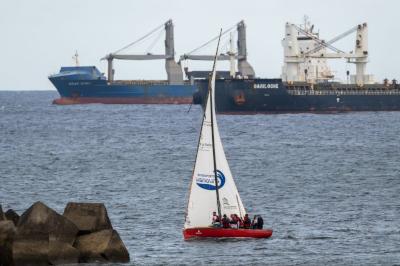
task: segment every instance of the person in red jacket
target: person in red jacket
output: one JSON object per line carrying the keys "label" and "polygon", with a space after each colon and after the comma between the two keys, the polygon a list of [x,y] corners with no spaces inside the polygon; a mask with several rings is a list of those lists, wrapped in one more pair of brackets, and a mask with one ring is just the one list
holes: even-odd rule
{"label": "person in red jacket", "polygon": [[240,218],[242,217],[240,217],[236,214],[235,213],[235,218],[237,222],[238,228],[243,228],[244,227],[243,220]]}
{"label": "person in red jacket", "polygon": [[228,215],[224,214],[222,220],[222,227],[225,228],[230,228],[230,219],[226,216]]}
{"label": "person in red jacket", "polygon": [[251,225],[251,221],[248,215],[249,214],[245,214],[244,218],[243,219],[243,227],[246,229],[250,229]]}
{"label": "person in red jacket", "polygon": [[231,214],[230,225],[230,227],[234,229],[238,229],[238,221],[235,215],[236,214]]}

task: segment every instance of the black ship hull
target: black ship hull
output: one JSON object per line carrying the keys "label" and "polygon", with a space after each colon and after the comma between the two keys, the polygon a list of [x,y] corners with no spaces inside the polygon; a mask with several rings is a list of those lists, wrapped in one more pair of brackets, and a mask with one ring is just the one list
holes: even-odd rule
{"label": "black ship hull", "polygon": [[[290,84],[283,83],[281,79],[221,79],[216,81],[216,109],[218,113],[288,113],[311,112],[319,113],[330,112],[371,111],[400,111],[400,86],[395,84],[387,85],[381,84],[367,85],[360,87],[354,84],[326,83],[314,85],[304,83]],[[205,102],[206,93],[208,88],[208,80],[201,80],[197,82],[200,89],[198,93],[194,95],[194,102],[202,104]]]}

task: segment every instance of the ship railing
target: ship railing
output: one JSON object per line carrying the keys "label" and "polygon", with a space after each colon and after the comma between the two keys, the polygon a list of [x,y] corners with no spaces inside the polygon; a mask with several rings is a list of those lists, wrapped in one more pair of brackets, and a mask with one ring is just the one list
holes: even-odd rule
{"label": "ship railing", "polygon": [[[166,80],[114,80],[116,81],[112,81],[111,84],[126,85],[137,85],[141,86],[158,85],[170,85],[170,83]],[[182,85],[191,85],[191,82],[189,81],[184,81]]]}
{"label": "ship railing", "polygon": [[292,95],[299,95],[297,96],[304,95],[355,95],[400,95],[400,90],[306,90],[300,89],[298,90],[294,89],[290,89],[289,88],[288,93]]}

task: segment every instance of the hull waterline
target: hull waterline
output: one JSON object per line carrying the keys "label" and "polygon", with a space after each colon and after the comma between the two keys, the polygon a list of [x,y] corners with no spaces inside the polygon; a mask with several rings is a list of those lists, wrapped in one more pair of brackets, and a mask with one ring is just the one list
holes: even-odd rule
{"label": "hull waterline", "polygon": [[87,104],[97,104],[95,103],[104,104],[192,104],[194,98],[190,97],[139,97],[135,98],[131,97],[87,97],[62,97],[57,99],[53,100],[53,104],[62,105]]}
{"label": "hull waterline", "polygon": [[234,229],[226,228],[228,229],[222,228],[204,227],[202,228],[192,228],[184,229],[183,232],[184,239],[186,240],[198,238],[267,238],[271,237],[273,232],[272,229]]}

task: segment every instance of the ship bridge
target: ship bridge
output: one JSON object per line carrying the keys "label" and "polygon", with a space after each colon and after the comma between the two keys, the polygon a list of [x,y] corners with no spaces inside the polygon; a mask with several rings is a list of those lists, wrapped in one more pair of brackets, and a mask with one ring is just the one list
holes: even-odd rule
{"label": "ship bridge", "polygon": [[[372,75],[366,75],[366,67],[368,60],[368,30],[367,23],[363,23],[355,26],[328,41],[319,38],[319,32],[314,32],[314,26],[309,22],[306,16],[304,24],[299,26],[291,23],[286,23],[285,28],[285,37],[282,41],[284,52],[284,65],[282,71],[282,79],[288,83],[299,82],[307,82],[312,83],[325,82],[329,80],[333,80],[334,76],[327,63],[328,59],[346,59],[348,63],[354,63],[356,67],[356,74],[349,76],[351,72],[347,71],[348,83],[350,78],[352,83],[361,86],[365,84],[370,84],[374,83]],[[353,33],[356,33],[356,39],[354,51],[346,52],[339,49],[333,46],[334,43],[348,36]]]}

